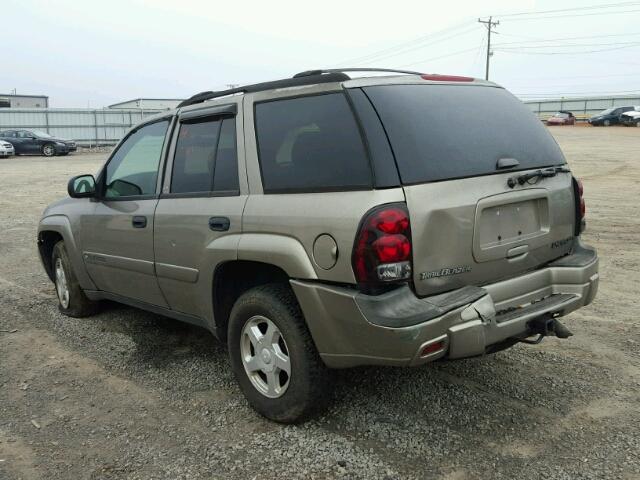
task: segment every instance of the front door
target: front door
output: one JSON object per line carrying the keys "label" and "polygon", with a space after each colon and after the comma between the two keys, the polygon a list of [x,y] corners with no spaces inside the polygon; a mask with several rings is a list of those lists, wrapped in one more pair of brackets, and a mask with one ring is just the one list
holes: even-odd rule
{"label": "front door", "polygon": [[160,290],[155,274],[153,243],[154,214],[158,201],[158,174],[170,120],[164,119],[141,127],[131,133],[112,155],[99,178],[100,197],[93,214],[83,217],[81,226],[83,256],[89,275],[100,290],[155,305],[166,307],[166,302]]}

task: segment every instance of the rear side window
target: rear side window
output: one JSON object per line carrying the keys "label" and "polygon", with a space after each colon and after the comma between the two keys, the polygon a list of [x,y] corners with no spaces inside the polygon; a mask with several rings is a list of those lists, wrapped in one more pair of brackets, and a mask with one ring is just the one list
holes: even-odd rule
{"label": "rear side window", "polygon": [[329,191],[370,188],[372,183],[370,165],[358,127],[344,94],[336,93],[257,103],[255,107],[255,122],[259,157],[263,183],[265,193],[304,191]]}
{"label": "rear side window", "polygon": [[504,89],[492,87],[452,85],[383,85],[363,88],[378,112],[389,137],[396,159],[402,182],[408,184],[436,181],[497,173],[497,161],[502,158],[515,158],[520,164],[515,170],[521,170],[563,164],[565,160],[557,144],[536,116],[524,105]]}
{"label": "rear side window", "polygon": [[235,124],[235,118],[215,118],[180,124],[173,165],[171,185],[171,193],[199,193],[215,191],[235,191],[239,190],[238,181]]}

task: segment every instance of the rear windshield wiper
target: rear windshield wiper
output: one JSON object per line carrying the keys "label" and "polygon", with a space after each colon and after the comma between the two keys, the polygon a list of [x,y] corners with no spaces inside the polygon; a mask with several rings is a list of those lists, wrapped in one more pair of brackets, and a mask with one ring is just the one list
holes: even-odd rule
{"label": "rear windshield wiper", "polygon": [[538,183],[541,178],[552,177],[556,176],[557,173],[570,172],[568,168],[561,166],[556,167],[551,167],[520,175],[515,176],[508,179],[507,183],[510,188],[513,188],[517,185],[523,185],[526,183],[530,185],[534,185]]}

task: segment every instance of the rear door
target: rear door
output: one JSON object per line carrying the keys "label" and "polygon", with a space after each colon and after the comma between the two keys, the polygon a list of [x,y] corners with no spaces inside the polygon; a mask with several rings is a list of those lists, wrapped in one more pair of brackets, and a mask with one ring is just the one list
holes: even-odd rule
{"label": "rear door", "polygon": [[185,111],[179,115],[171,148],[162,193],[155,214],[155,236],[154,243],[157,278],[164,295],[173,310],[203,318],[211,317],[211,304],[203,299],[211,298],[213,270],[220,262],[235,259],[238,235],[242,229],[242,212],[247,198],[246,177],[244,169],[243,152],[242,118],[238,114],[238,100],[230,100],[230,104]]}
{"label": "rear door", "polygon": [[[491,86],[463,84],[373,85],[363,89],[379,114],[392,146],[403,185],[411,220],[415,290],[421,296],[472,284],[480,285],[536,268],[564,254],[571,248],[575,216],[571,173],[559,173],[554,177],[534,180],[510,189],[508,178],[545,167],[564,166],[565,160],[558,146],[540,122],[524,105],[503,89]],[[504,170],[499,167],[514,165]]]}

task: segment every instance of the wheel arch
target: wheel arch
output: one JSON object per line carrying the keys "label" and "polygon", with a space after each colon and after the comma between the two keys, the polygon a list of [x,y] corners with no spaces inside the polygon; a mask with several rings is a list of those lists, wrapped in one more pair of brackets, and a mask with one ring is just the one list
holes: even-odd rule
{"label": "wheel arch", "polygon": [[68,218],[63,215],[51,215],[42,219],[39,224],[37,242],[41,261],[48,277],[53,281],[53,270],[51,262],[51,254],[56,243],[62,239],[65,243],[67,252],[76,276],[81,287],[85,290],[94,290],[97,288],[86,271],[82,257],[82,253],[79,249],[72,232],[71,226]]}

